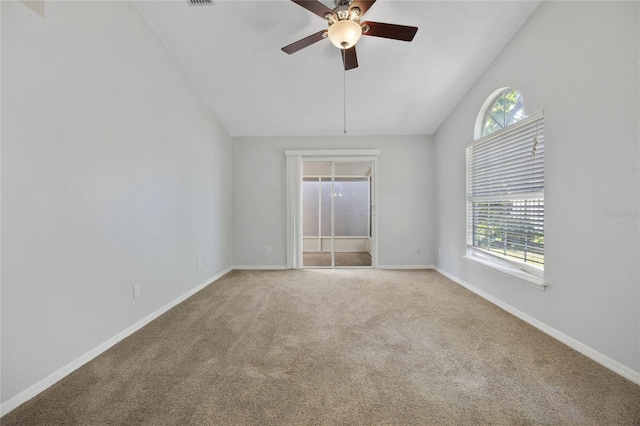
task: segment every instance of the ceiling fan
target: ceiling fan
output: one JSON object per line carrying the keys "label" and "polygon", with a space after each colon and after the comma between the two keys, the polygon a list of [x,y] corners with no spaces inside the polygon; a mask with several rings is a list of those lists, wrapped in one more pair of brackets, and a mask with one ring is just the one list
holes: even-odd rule
{"label": "ceiling fan", "polygon": [[316,0],[292,0],[292,1],[328,21],[328,29],[323,30],[295,42],[282,48],[285,53],[292,54],[325,38],[329,38],[332,43],[343,52],[344,69],[349,70],[358,67],[355,45],[362,35],[372,36],[405,41],[412,41],[418,29],[417,27],[399,25],[367,21],[360,23],[361,18],[377,0],[335,0],[336,7],[331,9]]}

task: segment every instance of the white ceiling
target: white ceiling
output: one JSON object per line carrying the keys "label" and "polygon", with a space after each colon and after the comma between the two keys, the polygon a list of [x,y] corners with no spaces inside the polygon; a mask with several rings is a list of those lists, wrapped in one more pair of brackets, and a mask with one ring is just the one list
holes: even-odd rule
{"label": "white ceiling", "polygon": [[[171,1],[141,1],[136,4],[211,108],[232,136],[283,136],[338,135],[343,133],[343,71],[340,51],[326,39],[289,56],[280,50],[284,46],[326,28],[326,21],[289,0],[231,1],[216,0],[210,6],[189,6],[185,0]],[[362,37],[356,46],[359,68],[346,72],[347,131],[353,135],[400,135],[433,134],[444,120],[538,5],[540,1],[414,1],[378,0],[365,15],[363,20],[375,21],[420,27],[411,43],[372,37]],[[336,6],[331,1],[322,0],[330,9]]]}

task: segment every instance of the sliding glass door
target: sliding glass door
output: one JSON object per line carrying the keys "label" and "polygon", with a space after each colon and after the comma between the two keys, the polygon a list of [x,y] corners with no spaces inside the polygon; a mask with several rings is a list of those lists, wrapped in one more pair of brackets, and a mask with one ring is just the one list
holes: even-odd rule
{"label": "sliding glass door", "polygon": [[307,162],[303,164],[302,200],[303,222],[303,268],[372,267],[373,235],[372,216],[373,212],[372,193],[373,177],[372,162]]}

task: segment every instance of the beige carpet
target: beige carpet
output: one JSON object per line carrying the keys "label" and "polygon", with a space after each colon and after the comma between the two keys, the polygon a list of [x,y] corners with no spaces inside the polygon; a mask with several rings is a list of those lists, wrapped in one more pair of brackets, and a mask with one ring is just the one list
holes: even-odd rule
{"label": "beige carpet", "polygon": [[432,271],[320,270],[292,271],[235,271],[224,277],[3,418],[2,425],[246,425],[286,424],[291,425],[391,424],[410,425],[533,425],[640,425],[640,388]]}
{"label": "beige carpet", "polygon": [[[372,266],[372,259],[370,254],[366,252],[335,252],[335,266]],[[331,267],[331,252],[303,252],[303,263],[304,267]]]}

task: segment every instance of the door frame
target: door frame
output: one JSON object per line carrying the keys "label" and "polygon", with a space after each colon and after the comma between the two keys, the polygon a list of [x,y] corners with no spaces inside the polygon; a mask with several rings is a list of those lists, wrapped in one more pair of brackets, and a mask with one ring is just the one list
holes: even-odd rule
{"label": "door frame", "polygon": [[378,165],[380,149],[355,149],[353,150],[290,150],[284,151],[288,161],[287,180],[287,267],[297,269],[302,268],[302,192],[303,162],[372,162],[372,175],[371,216],[373,221],[372,226],[372,268],[378,269],[378,215],[377,211],[378,189]]}

